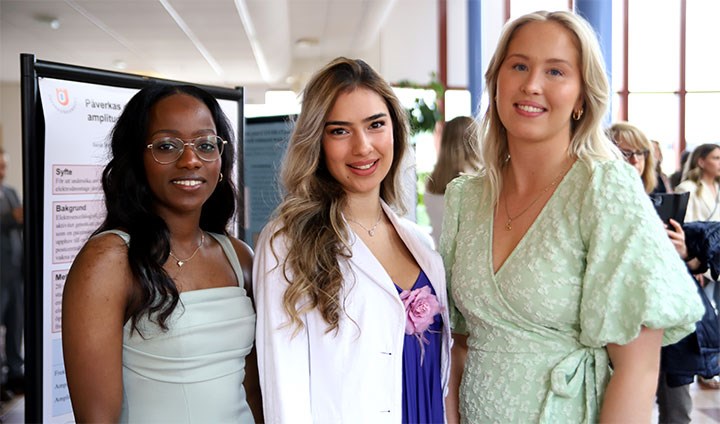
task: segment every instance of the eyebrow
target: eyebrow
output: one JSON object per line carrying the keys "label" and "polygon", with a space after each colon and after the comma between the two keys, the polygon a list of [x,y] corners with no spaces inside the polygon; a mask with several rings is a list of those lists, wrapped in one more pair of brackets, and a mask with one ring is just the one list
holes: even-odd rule
{"label": "eyebrow", "polygon": [[[560,63],[565,64],[568,66],[573,67],[573,65],[568,61],[564,59],[556,58],[551,58],[546,61],[546,62],[551,63]],[[516,54],[511,54],[507,56],[506,55],[506,60],[514,57],[526,60],[530,60],[529,56],[527,56],[523,54],[515,53]]]}
{"label": "eyebrow", "polygon": [[[387,117],[387,113],[378,113],[373,115],[372,115],[362,120],[362,122],[368,122],[376,120],[380,118]],[[344,121],[326,121],[324,125],[327,126],[331,125],[344,126],[350,126],[352,122]]]}

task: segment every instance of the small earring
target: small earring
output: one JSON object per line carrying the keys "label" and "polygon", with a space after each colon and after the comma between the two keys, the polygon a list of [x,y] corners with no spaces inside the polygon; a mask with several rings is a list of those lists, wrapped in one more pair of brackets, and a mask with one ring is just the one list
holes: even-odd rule
{"label": "small earring", "polygon": [[218,182],[222,182],[223,180],[223,176],[222,171],[219,176],[219,178]]}
{"label": "small earring", "polygon": [[572,113],[572,117],[575,121],[579,121],[583,115],[584,111],[585,110],[581,107],[582,108],[573,111]]}

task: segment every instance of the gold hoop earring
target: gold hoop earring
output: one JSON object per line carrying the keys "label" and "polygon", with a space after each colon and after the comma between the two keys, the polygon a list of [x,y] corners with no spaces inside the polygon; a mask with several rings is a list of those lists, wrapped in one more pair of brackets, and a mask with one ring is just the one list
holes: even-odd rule
{"label": "gold hoop earring", "polygon": [[222,171],[219,176],[219,178],[218,182],[222,182],[223,180],[223,176]]}
{"label": "gold hoop earring", "polygon": [[572,117],[575,121],[579,121],[583,115],[584,114],[584,110],[581,106],[581,108],[573,111],[572,113]]}

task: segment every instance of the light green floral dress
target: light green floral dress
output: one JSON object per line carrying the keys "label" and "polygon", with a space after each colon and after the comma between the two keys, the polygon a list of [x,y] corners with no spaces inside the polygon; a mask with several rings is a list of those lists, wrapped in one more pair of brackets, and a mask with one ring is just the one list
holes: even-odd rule
{"label": "light green floral dress", "polygon": [[465,423],[576,423],[597,421],[604,391],[610,375],[609,360],[605,347],[608,343],[625,344],[637,337],[642,325],[652,328],[664,328],[664,344],[673,343],[694,330],[694,323],[702,317],[703,307],[694,284],[668,238],[633,168],[618,160],[588,164],[577,160],[528,231],[497,273],[493,275],[491,254],[493,207],[483,197],[484,177],[463,176],[451,182],[446,192],[446,209],[440,248],[446,266],[451,302],[451,320],[454,332],[468,334],[468,353],[460,391],[460,410]]}

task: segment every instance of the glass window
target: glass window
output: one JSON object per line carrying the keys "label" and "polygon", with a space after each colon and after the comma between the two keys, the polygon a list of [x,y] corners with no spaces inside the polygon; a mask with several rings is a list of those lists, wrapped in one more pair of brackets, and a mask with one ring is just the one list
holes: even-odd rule
{"label": "glass window", "polygon": [[686,137],[687,149],[689,150],[703,143],[720,143],[720,134],[717,123],[714,119],[714,112],[710,113],[717,110],[717,106],[720,101],[720,92],[715,93],[687,93],[686,98]]}
{"label": "glass window", "polygon": [[444,106],[445,110],[445,121],[448,121],[458,116],[472,116],[471,105],[471,98],[469,90],[445,90],[445,102]]}
{"label": "glass window", "polygon": [[[611,58],[612,62],[611,71],[611,77],[612,91],[617,92],[625,88],[623,86],[624,82],[622,77],[624,70],[624,25],[622,25],[624,17],[624,11],[620,2],[615,1],[612,6],[612,23]],[[613,108],[613,112],[618,110],[614,101]]]}
{"label": "glass window", "polygon": [[660,1],[646,0],[629,1],[628,22],[628,65],[629,91],[633,92],[644,91],[677,91],[679,84],[679,76],[680,8],[680,0],[666,0]]}
{"label": "glass window", "polygon": [[540,10],[556,11],[557,10],[569,10],[568,7],[569,3],[568,0],[511,0],[510,5],[510,14],[511,20],[522,15]]}
{"label": "glass window", "polygon": [[720,40],[720,28],[717,19],[720,14],[720,2],[716,0],[693,0],[687,2],[686,59],[686,90],[694,91],[720,90],[720,81],[717,71],[720,67],[720,58],[717,41]]}
{"label": "glass window", "polygon": [[622,100],[620,95],[614,92],[611,99],[611,111],[610,120],[613,122],[621,121],[624,120],[620,113],[621,101]]}
{"label": "glass window", "polygon": [[[678,95],[673,93],[649,94],[636,94],[630,93],[629,100],[628,121],[639,128],[649,139],[656,140],[663,146],[677,146],[678,142],[679,124],[678,125],[679,108]],[[676,158],[673,148],[669,149],[665,148],[664,152],[663,170],[670,173],[674,172]]]}

